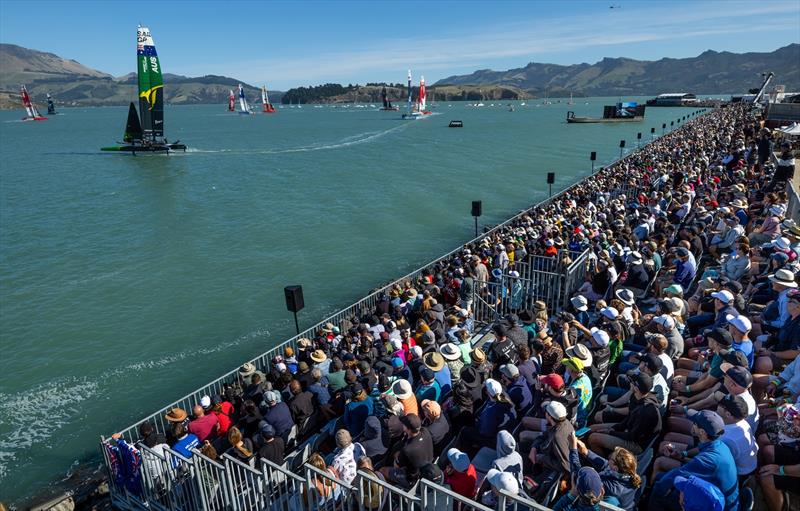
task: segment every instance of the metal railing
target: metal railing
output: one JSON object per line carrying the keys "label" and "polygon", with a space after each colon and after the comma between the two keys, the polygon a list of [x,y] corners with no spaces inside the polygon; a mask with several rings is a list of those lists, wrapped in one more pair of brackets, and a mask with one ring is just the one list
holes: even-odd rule
{"label": "metal railing", "polygon": [[[319,502],[308,502],[312,482],[323,482],[331,477],[306,464],[306,480],[286,469],[263,460],[260,470],[225,455],[220,461],[213,461],[199,454],[188,459],[168,449],[161,453],[140,446],[142,460],[140,488],[137,492],[124,483],[114,479],[119,460],[112,459],[105,447],[106,439],[101,439],[100,445],[108,475],[111,495],[115,506],[124,509],[282,509],[286,510],[315,508]],[[474,239],[398,279],[378,288],[362,299],[326,318],[295,336],[249,361],[261,370],[268,370],[273,357],[289,346],[297,350],[299,339],[313,338],[325,323],[341,324],[345,320],[374,310],[381,296],[395,286],[408,282],[414,283],[423,276],[428,268],[451,258],[466,246],[501,233],[535,208],[545,206],[595,176],[595,174],[580,179],[554,196],[523,210]],[[532,255],[525,261],[515,262],[515,268],[521,273],[523,302],[528,309],[537,300],[545,301],[551,313],[565,306],[570,295],[584,280],[588,259],[588,250],[578,254],[571,254],[572,263],[560,267],[561,256],[544,261],[543,256]],[[223,394],[224,386],[237,380],[238,367],[121,431],[123,440],[134,445],[139,439],[137,425],[148,420],[158,433],[167,433],[171,425],[163,416],[171,409],[177,407],[189,410],[205,395]],[[432,502],[447,501],[480,510],[487,508],[433,483],[422,481],[422,507]],[[473,303],[478,316],[489,322],[517,307],[512,294],[500,299],[499,305],[476,295]],[[420,499],[384,482],[369,481],[389,493],[393,500],[410,507],[420,502],[411,499]],[[354,494],[363,494],[357,486],[337,485],[343,501],[350,501]],[[609,196],[637,194],[636,186],[624,183],[609,192]],[[632,152],[607,164],[602,172],[612,172],[616,166],[637,153]]]}
{"label": "metal railing", "polygon": [[469,498],[454,492],[450,489],[424,479],[420,481],[419,490],[422,501],[422,508],[426,511],[493,511],[492,509]]}

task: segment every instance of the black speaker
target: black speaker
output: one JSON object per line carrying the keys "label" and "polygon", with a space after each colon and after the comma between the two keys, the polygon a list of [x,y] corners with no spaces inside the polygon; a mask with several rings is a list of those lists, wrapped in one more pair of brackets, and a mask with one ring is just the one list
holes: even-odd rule
{"label": "black speaker", "polygon": [[650,134],[654,134],[655,132],[655,128],[653,127],[650,132],[652,133]]}
{"label": "black speaker", "polygon": [[555,177],[555,173],[553,172],[548,172],[547,177],[547,184],[554,184]]}
{"label": "black speaker", "polygon": [[662,125],[662,129],[665,129],[666,125],[666,123],[663,123]]}
{"label": "black speaker", "polygon": [[621,140],[619,144],[619,146],[620,148],[624,148],[626,144],[625,140]]}
{"label": "black speaker", "polygon": [[476,217],[480,217],[482,214],[482,201],[472,201],[471,216]]}
{"label": "black speaker", "polygon": [[596,161],[597,153],[594,151],[593,150],[590,154],[590,160],[592,161]]}
{"label": "black speaker", "polygon": [[642,138],[642,134],[643,133],[639,132],[637,134],[637,139],[641,139]]}
{"label": "black speaker", "polygon": [[293,286],[288,286],[284,287],[287,310],[291,312],[298,312],[304,308],[304,302],[302,286],[298,285]]}
{"label": "black speaker", "polygon": [[674,121],[671,121],[670,126],[674,126]]}

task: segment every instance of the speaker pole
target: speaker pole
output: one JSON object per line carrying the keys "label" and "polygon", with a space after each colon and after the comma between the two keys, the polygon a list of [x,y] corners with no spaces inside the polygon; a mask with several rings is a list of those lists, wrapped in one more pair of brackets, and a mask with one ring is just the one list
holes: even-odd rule
{"label": "speaker pole", "polygon": [[620,140],[619,146],[620,150],[620,154],[619,158],[621,159],[623,156],[623,151],[625,147],[625,140]]}
{"label": "speaker pole", "polygon": [[471,214],[474,218],[475,228],[475,238],[479,237],[478,236],[478,219],[482,214],[482,201],[472,201],[472,205]]}
{"label": "speaker pole", "polygon": [[547,175],[547,182],[549,186],[549,197],[552,198],[552,185],[554,182],[555,177],[555,173],[553,172],[548,172]]}
{"label": "speaker pole", "polygon": [[597,152],[593,151],[590,153],[590,157],[592,168],[591,173],[594,174],[595,170],[596,153]]}
{"label": "speaker pole", "polygon": [[297,313],[298,312],[293,312],[293,314],[296,330],[296,335],[300,336],[299,335],[300,333],[298,320]]}
{"label": "speaker pole", "polygon": [[287,310],[293,313],[297,336],[300,334],[297,312],[304,308],[304,302],[302,286],[298,285],[291,286],[287,286],[284,288]]}

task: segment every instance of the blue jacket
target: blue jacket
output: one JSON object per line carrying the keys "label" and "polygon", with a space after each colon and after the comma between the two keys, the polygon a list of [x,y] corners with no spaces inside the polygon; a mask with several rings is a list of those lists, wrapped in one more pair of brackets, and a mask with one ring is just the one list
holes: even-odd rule
{"label": "blue jacket", "polygon": [[677,503],[678,493],[674,488],[674,480],[676,476],[688,477],[693,474],[716,486],[725,495],[725,511],[738,511],[739,507],[738,480],[736,464],[729,449],[719,438],[713,441],[700,444],[698,454],[684,465],[667,472],[655,482],[651,499],[651,503],[659,500],[674,499]]}
{"label": "blue jacket", "polygon": [[352,400],[346,405],[343,418],[346,429],[349,431],[352,437],[356,437],[363,431],[365,422],[368,416],[373,414],[373,399],[368,395],[364,401],[358,401]]}
{"label": "blue jacket", "polygon": [[452,384],[452,376],[449,367],[446,363],[443,368],[435,373],[435,379],[438,383],[441,391],[441,395],[446,395],[450,392]]}
{"label": "blue jacket", "polygon": [[516,414],[513,406],[508,404],[490,400],[478,418],[477,427],[480,434],[486,437],[495,437],[501,429],[516,418]]}
{"label": "blue jacket", "polygon": [[507,394],[518,410],[523,410],[529,406],[532,402],[532,394],[529,386],[524,376],[520,375],[517,379],[508,386],[507,390]]}
{"label": "blue jacket", "polygon": [[277,435],[282,437],[291,430],[291,429],[295,424],[291,414],[291,412],[287,404],[283,402],[279,402],[268,409],[262,418],[275,428]]}
{"label": "blue jacket", "polygon": [[[636,496],[638,489],[633,486],[631,476],[625,475],[614,471],[609,468],[607,460],[589,450],[587,456],[588,464],[597,470],[601,478],[605,492],[604,499],[611,497],[615,497],[618,501],[618,507],[629,511],[633,511],[636,507]],[[571,448],[570,455],[571,474],[577,474],[581,467],[580,459],[577,450]]]}

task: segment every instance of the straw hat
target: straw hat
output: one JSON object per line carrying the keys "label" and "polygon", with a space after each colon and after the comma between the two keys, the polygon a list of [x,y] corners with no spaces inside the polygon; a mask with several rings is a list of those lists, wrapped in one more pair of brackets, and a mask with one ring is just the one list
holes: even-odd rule
{"label": "straw hat", "polygon": [[248,362],[248,363],[243,364],[239,369],[239,375],[242,377],[247,377],[252,375],[256,372],[256,368],[254,364]]}
{"label": "straw hat", "polygon": [[470,356],[472,361],[479,364],[486,362],[486,356],[481,348],[474,348],[471,352]]}
{"label": "straw hat", "polygon": [[174,423],[180,423],[187,419],[187,413],[181,408],[176,407],[169,410],[169,412],[165,415],[165,419],[169,422]]}
{"label": "straw hat", "polygon": [[399,379],[393,384],[392,389],[393,393],[398,399],[402,400],[410,398],[413,394],[413,390],[410,384],[407,380],[403,379]]}
{"label": "straw hat", "polygon": [[584,367],[588,367],[592,366],[593,361],[593,357],[591,351],[584,345],[579,343],[565,350],[565,354],[569,357],[573,357],[578,359],[582,362]]}
{"label": "straw hat", "polygon": [[312,361],[317,362],[315,363],[320,363],[324,362],[327,358],[326,354],[321,350],[318,349],[313,352],[310,357]]}
{"label": "straw hat", "polygon": [[778,270],[773,274],[768,276],[769,280],[775,283],[777,283],[790,288],[795,288],[798,286],[795,280],[795,276],[790,270],[782,268]]}
{"label": "straw hat", "polygon": [[445,361],[443,357],[440,353],[434,352],[430,352],[425,354],[423,358],[424,364],[433,371],[436,372],[440,371],[445,365]]}
{"label": "straw hat", "polygon": [[453,361],[461,358],[461,350],[453,343],[448,343],[443,345],[440,349],[442,356],[447,360]]}

